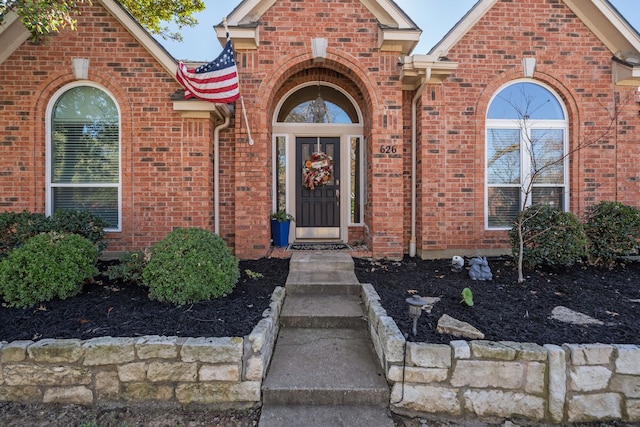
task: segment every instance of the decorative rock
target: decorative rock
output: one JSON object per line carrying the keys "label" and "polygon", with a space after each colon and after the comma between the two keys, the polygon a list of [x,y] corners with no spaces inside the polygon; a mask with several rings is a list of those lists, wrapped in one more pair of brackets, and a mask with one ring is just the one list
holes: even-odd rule
{"label": "decorative rock", "polygon": [[484,339],[484,334],[480,331],[468,323],[457,320],[446,314],[445,314],[438,320],[437,329],[437,333],[452,335],[458,337],[463,337],[471,339]]}
{"label": "decorative rock", "polygon": [[601,321],[581,313],[572,310],[566,307],[562,306],[556,306],[552,311],[550,318],[556,320],[567,323],[579,325],[603,325],[605,324]]}

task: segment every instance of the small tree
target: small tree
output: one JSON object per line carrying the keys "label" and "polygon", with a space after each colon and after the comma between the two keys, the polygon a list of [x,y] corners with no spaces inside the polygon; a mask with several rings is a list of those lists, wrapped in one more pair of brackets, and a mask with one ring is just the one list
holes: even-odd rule
{"label": "small tree", "polygon": [[[2,24],[4,16],[10,11],[14,11],[30,33],[34,42],[42,42],[51,32],[56,32],[68,26],[75,31],[77,22],[76,18],[80,11],[80,5],[84,3],[92,4],[90,0],[8,0],[0,2],[0,24]],[[203,0],[162,0],[150,2],[146,1],[142,2],[135,0],[118,0],[133,17],[146,29],[153,34],[159,34],[166,38],[182,40],[180,33],[170,33],[167,26],[162,26],[163,22],[175,22],[179,28],[186,26],[195,26],[198,22],[192,15],[205,9]]]}
{"label": "small tree", "polygon": [[[524,214],[527,207],[533,204],[557,204],[560,209],[564,202],[565,163],[569,157],[587,147],[600,143],[612,134],[620,109],[630,102],[633,96],[630,92],[625,102],[619,103],[612,111],[603,105],[603,109],[607,114],[609,120],[602,132],[575,144],[570,148],[566,147],[564,130],[554,128],[553,123],[547,129],[533,125],[540,120],[540,112],[553,107],[554,101],[544,97],[545,91],[529,90],[527,84],[519,86],[520,92],[509,92],[510,98],[498,98],[500,106],[505,110],[510,110],[505,115],[514,125],[510,133],[504,132],[504,128],[489,129],[489,139],[494,144],[490,148],[487,164],[490,171],[489,184],[493,180],[510,184],[519,184],[520,201],[517,207],[518,211],[512,224],[512,239],[513,251],[517,256],[518,282],[524,282],[523,268],[525,247],[553,230],[540,230],[533,234],[525,232],[528,227],[527,222],[535,220],[538,213]],[[520,159],[526,159],[525,166],[520,164]],[[522,148],[525,156],[519,155]]]}

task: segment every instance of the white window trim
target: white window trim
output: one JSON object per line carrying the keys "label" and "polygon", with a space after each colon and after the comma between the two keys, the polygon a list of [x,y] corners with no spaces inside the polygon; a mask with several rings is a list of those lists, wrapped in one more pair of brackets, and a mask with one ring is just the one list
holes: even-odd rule
{"label": "white window trim", "polygon": [[[102,184],[98,187],[112,187],[117,188],[118,206],[118,228],[105,228],[106,232],[122,232],[122,118],[122,114],[118,102],[111,92],[103,86],[91,81],[79,81],[70,83],[58,89],[50,99],[46,109],[46,154],[45,183],[46,187],[45,204],[45,214],[49,216],[53,215],[52,190],[53,186],[51,181],[52,165],[52,140],[51,136],[52,130],[52,117],[54,105],[63,94],[76,87],[82,87],[87,86],[96,88],[104,92],[111,98],[115,105],[118,113],[119,138],[118,145],[118,184]],[[55,187],[63,187],[68,186],[93,188],[99,186],[90,184],[56,184]]]}
{"label": "white window trim", "polygon": [[[536,84],[548,90],[556,99],[563,110],[564,120],[553,119],[547,120],[532,119],[527,121],[527,125],[524,129],[518,120],[510,119],[492,119],[486,118],[485,125],[485,136],[484,193],[484,224],[485,230],[494,231],[508,230],[512,227],[489,227],[489,216],[488,195],[490,187],[507,187],[520,188],[519,210],[521,208],[520,203],[526,194],[525,188],[528,188],[531,175],[526,171],[530,171],[531,161],[531,150],[529,142],[532,129],[563,129],[563,146],[564,166],[563,175],[564,183],[560,185],[552,185],[559,188],[563,188],[563,205],[566,212],[570,211],[570,189],[569,172],[570,168],[569,149],[569,122],[566,107],[564,103],[553,89],[538,81],[530,79],[522,79],[511,82],[500,87],[494,94],[488,106],[492,104],[496,96],[509,86],[514,84],[527,82]],[[488,159],[488,129],[520,129],[520,184],[489,185],[487,166]],[[530,193],[525,207],[531,206],[532,200]],[[538,186],[547,188],[550,184],[534,184],[532,188]],[[524,138],[525,131],[528,137]]]}

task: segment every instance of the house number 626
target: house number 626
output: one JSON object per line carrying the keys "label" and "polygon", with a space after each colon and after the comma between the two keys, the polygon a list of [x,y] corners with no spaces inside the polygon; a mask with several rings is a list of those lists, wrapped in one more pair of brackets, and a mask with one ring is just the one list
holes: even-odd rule
{"label": "house number 626", "polygon": [[379,151],[383,154],[393,154],[397,153],[397,148],[394,144],[394,146],[390,145],[381,145]]}

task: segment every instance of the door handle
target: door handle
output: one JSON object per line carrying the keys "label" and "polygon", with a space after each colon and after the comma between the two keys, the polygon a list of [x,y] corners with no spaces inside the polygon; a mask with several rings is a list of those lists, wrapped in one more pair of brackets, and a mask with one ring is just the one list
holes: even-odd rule
{"label": "door handle", "polygon": [[336,191],[337,206],[340,206],[340,191],[338,188]]}

